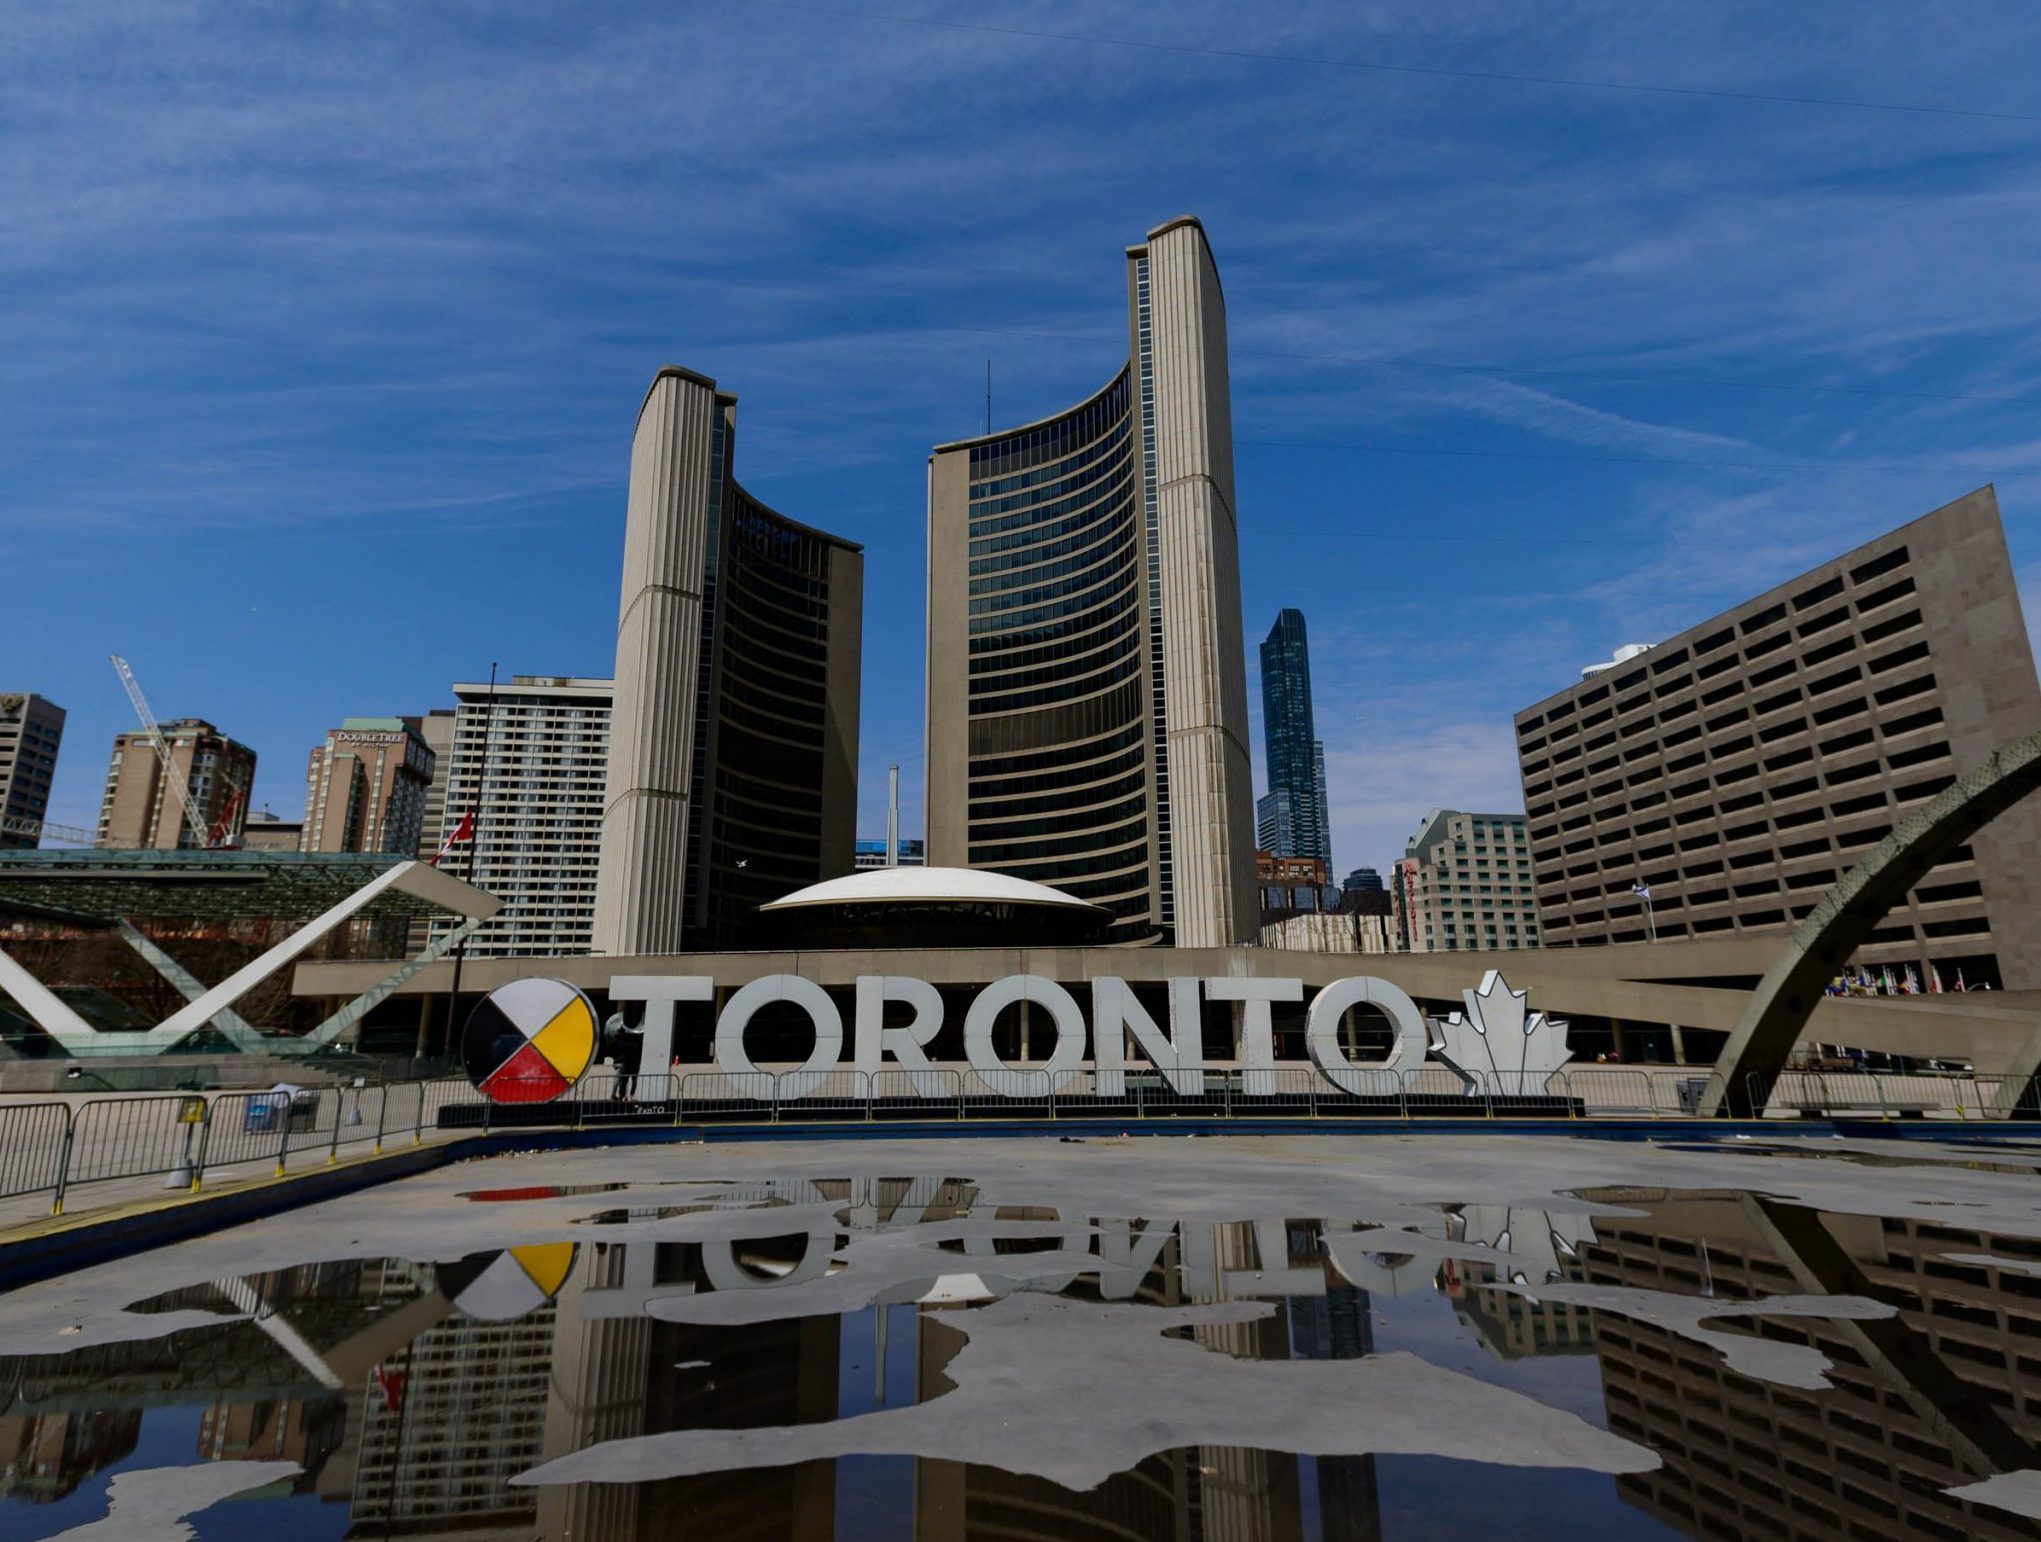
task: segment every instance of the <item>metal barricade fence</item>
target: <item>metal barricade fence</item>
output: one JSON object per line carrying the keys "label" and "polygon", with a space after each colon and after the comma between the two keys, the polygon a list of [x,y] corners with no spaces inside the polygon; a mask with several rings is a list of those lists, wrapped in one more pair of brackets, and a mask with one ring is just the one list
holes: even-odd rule
{"label": "metal barricade fence", "polygon": [[1578,1104],[1577,1116],[1586,1118],[1621,1115],[1651,1117],[1659,1111],[1653,1079],[1642,1071],[1610,1067],[1578,1068],[1569,1066],[1552,1077],[1551,1091]]}
{"label": "metal barricade fence", "polygon": [[1223,1118],[1229,1115],[1236,1076],[1231,1070],[1205,1068],[1200,1075],[1202,1091],[1180,1091],[1164,1073],[1150,1067],[1129,1067],[1125,1074],[1126,1110],[1141,1118],[1177,1118],[1182,1117]]}
{"label": "metal barricade fence", "polygon": [[1349,1067],[1341,1073],[1352,1086],[1340,1086],[1316,1072],[1307,1073],[1318,1077],[1318,1084],[1313,1095],[1313,1112],[1319,1117],[1362,1118],[1402,1120],[1407,1118],[1407,1073],[1385,1068]]}
{"label": "metal barricade fence", "polygon": [[1547,1070],[1497,1070],[1482,1073],[1479,1079],[1482,1089],[1498,1107],[1498,1111],[1511,1104],[1529,1106],[1544,1104],[1559,1096],[1552,1086],[1554,1072]]}
{"label": "metal barricade fence", "polygon": [[1094,1067],[1084,1067],[1073,1071],[1057,1073],[1054,1080],[1054,1117],[1060,1120],[1077,1119],[1129,1119],[1137,1117],[1140,1111],[1136,1078],[1144,1073],[1130,1068],[1121,1074],[1118,1092],[1109,1091]]}
{"label": "metal barricade fence", "polygon": [[1316,1071],[1308,1068],[1291,1066],[1278,1068],[1248,1069],[1238,1072],[1236,1083],[1227,1091],[1227,1102],[1231,1116],[1256,1118],[1277,1117],[1307,1117],[1314,1113],[1318,1092],[1326,1085]]}
{"label": "metal barricade fence", "polygon": [[371,1141],[375,1150],[381,1150],[389,1090],[388,1085],[357,1080],[336,1090],[335,1150]]}
{"label": "metal barricade fence", "polygon": [[629,1072],[604,1072],[588,1074],[554,1104],[554,1117],[546,1122],[568,1123],[578,1128],[608,1123],[639,1122],[670,1117],[667,1099],[646,1102],[646,1081],[664,1084],[666,1077],[645,1078]]}
{"label": "metal barricade fence", "polygon": [[[1862,1079],[1872,1084],[1876,1116],[1885,1119],[1957,1118],[1956,1106],[1961,1097],[1955,1078],[1913,1073],[1880,1071],[1865,1073]],[[1848,1100],[1854,1109],[1860,1100],[1851,1095]]]}
{"label": "metal barricade fence", "polygon": [[805,1121],[862,1121],[868,1117],[869,1091],[865,1074],[857,1070],[838,1068],[824,1072],[799,1071],[780,1074],[775,1081],[774,1100],[779,1117],[789,1117]]}
{"label": "metal barricade fence", "polygon": [[329,1160],[337,1149],[336,1138],[339,1132],[339,1103],[333,1088],[303,1089],[294,1094],[284,1142],[284,1162],[287,1167],[292,1153],[314,1153]]}
{"label": "metal barricade fence", "polygon": [[449,1076],[428,1081],[420,1086],[415,1128],[421,1132],[447,1128],[482,1128],[488,1118],[488,1099],[463,1076]]}
{"label": "metal barricade fence", "polygon": [[1661,1103],[1656,1112],[1663,1116],[1699,1117],[1703,1110],[1712,1106],[1719,1112],[1726,1111],[1728,1088],[1725,1078],[1719,1073],[1708,1072],[1676,1076],[1670,1079],[1670,1101]]}
{"label": "metal barricade fence", "polygon": [[679,1097],[683,1070],[677,1063],[662,1070],[642,1071],[637,1074],[635,1086],[627,1100],[642,1105],[650,1105],[658,1115],[672,1115]]}
{"label": "metal barricade fence", "polygon": [[392,1082],[384,1086],[381,1111],[382,1129],[381,1140],[384,1145],[415,1144],[422,1139],[424,1124],[422,1116],[427,1083],[422,1081]]}
{"label": "metal barricade fence", "polygon": [[1790,1118],[1809,1113],[1826,1112],[1831,1103],[1827,1072],[1786,1070],[1779,1073],[1767,1089],[1762,1073],[1754,1073],[1746,1079],[1746,1092],[1755,1117]]}
{"label": "metal barricade fence", "polygon": [[[1723,1082],[1717,1073],[1574,1065],[1554,1073],[1488,1074],[1472,1088],[1447,1066],[1429,1065],[1407,1072],[1352,1068],[1353,1090],[1337,1088],[1313,1067],[1207,1068],[1203,1094],[1178,1092],[1152,1066],[1128,1066],[1121,1094],[1103,1094],[1095,1069],[1053,1073],[1040,1068],[790,1072],[672,1071],[630,1081],[609,1073],[586,1078],[555,1104],[497,1104],[459,1075],[430,1081],[228,1093],[142,1096],[0,1106],[0,1197],[53,1191],[55,1210],[75,1185],[162,1174],[188,1176],[195,1187],[207,1172],[263,1162],[281,1172],[315,1152],[333,1161],[345,1147],[415,1143],[434,1128],[487,1130],[521,1122],[504,1110],[546,1107],[552,1116],[536,1122],[581,1126],[630,1119],[727,1119],[759,1122],[892,1119],[1344,1116],[1408,1119],[1415,1113],[1481,1117],[1507,1111],[1513,1099],[1564,1099],[1577,1117],[1694,1116]],[[1801,1112],[1886,1119],[1991,1120],[2004,1078],[1964,1073],[1787,1070],[1769,1082],[1754,1075],[1747,1089],[1769,1092],[1761,1117],[1790,1118]]]}
{"label": "metal barricade fence", "polygon": [[777,1081],[770,1072],[713,1071],[685,1073],[682,1077],[677,1120],[728,1119],[758,1121],[774,1119],[777,1107]]}
{"label": "metal barricade fence", "polygon": [[192,1170],[198,1161],[208,1105],[203,1095],[190,1095],[94,1099],[76,1110],[72,1122],[70,1147],[61,1186],[66,1189],[83,1183]]}
{"label": "metal barricade fence", "polygon": [[[1651,1110],[1654,1114],[1675,1117],[1683,1113],[1683,1084],[1696,1079],[1705,1080],[1706,1072],[1700,1068],[1687,1069],[1680,1067],[1647,1069],[1622,1067],[1609,1067],[1615,1070],[1624,1070],[1646,1079]],[[1568,1066],[1565,1073],[1572,1075],[1603,1070],[1600,1066]]]}
{"label": "metal barricade fence", "polygon": [[278,1167],[284,1160],[288,1118],[288,1094],[269,1092],[219,1094],[209,1105],[202,1145],[200,1173],[243,1163],[264,1162]]}
{"label": "metal barricade fence", "polygon": [[69,1107],[59,1102],[0,1106],[0,1198],[55,1189],[61,1175],[72,1116]]}
{"label": "metal barricade fence", "polygon": [[1485,1089],[1478,1085],[1471,1087],[1456,1073],[1446,1067],[1427,1065],[1403,1073],[1402,1100],[1407,1115],[1422,1110],[1434,1115],[1469,1117],[1487,1116],[1491,1111],[1490,1099]]}
{"label": "metal barricade fence", "polygon": [[961,1079],[956,1071],[946,1068],[925,1070],[883,1070],[868,1076],[868,1108],[873,1119],[961,1119]]}
{"label": "metal barricade fence", "polygon": [[1035,1068],[983,1070],[973,1066],[960,1072],[960,1106],[962,1118],[1042,1118],[1055,1116],[1057,1079],[1046,1070]]}
{"label": "metal barricade fence", "polygon": [[1973,1075],[1967,1079],[1976,1089],[1978,1104],[1969,1117],[1981,1120],[1992,1120],[2009,1116],[2018,1120],[2033,1120],[2041,1111],[2037,1109],[2037,1099],[2041,1099],[2041,1077],[1984,1077]]}

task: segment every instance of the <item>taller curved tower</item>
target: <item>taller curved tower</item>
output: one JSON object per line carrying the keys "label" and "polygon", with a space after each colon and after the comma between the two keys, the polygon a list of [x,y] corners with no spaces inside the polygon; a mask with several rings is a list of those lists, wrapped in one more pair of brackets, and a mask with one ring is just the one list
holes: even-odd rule
{"label": "taller curved tower", "polygon": [[1216,947],[1246,940],[1258,923],[1223,294],[1202,225],[1187,217],[1152,229],[1145,244],[1127,249],[1130,359],[1093,397],[1040,422],[936,448],[929,465],[928,861],[1008,871],[1092,900],[1112,911],[1114,939]]}
{"label": "taller curved tower", "polygon": [[807,884],[851,871],[853,861],[861,628],[862,548],[786,518],[746,493],[733,476],[736,399],[704,376],[670,365],[657,373],[642,406],[633,440],[607,781],[592,944],[598,954],[663,954],[739,942],[757,905]]}

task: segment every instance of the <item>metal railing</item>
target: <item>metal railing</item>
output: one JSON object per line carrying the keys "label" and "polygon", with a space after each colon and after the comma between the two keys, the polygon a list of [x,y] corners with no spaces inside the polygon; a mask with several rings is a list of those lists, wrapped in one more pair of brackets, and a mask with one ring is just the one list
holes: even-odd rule
{"label": "metal railing", "polygon": [[[1692,1118],[1724,1090],[1720,1076],[1704,1071],[1570,1065],[1554,1073],[1492,1073],[1470,1079],[1437,1065],[1406,1073],[1354,1069],[1342,1088],[1309,1067],[1206,1069],[1201,1091],[1180,1091],[1149,1066],[1128,1067],[1117,1080],[1094,1070],[936,1068],[814,1072],[681,1070],[637,1076],[607,1072],[591,1075],[556,1098],[557,1082],[533,1085],[530,1100],[495,1101],[459,1076],[399,1083],[368,1082],[260,1092],[191,1093],[0,1103],[0,1198],[49,1193],[54,1214],[79,1185],[162,1175],[166,1187],[199,1187],[207,1174],[251,1167],[280,1175],[311,1162],[335,1163],[344,1151],[419,1144],[428,1131],[493,1130],[533,1126],[585,1128],[615,1123],[1054,1120],[1281,1119],[1363,1118],[1407,1122],[1449,1117],[1488,1119],[1537,1115],[1567,1120]],[[1824,1117],[1981,1121],[1997,1119],[2003,1078],[1965,1073],[1790,1071],[1745,1087],[1759,1117],[1783,1120]]]}

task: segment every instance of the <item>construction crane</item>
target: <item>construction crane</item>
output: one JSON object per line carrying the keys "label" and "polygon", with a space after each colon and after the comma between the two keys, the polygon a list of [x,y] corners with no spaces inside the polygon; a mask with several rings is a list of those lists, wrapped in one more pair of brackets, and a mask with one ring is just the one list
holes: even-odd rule
{"label": "construction crane", "polygon": [[90,847],[97,843],[94,831],[17,815],[0,816],[0,835],[20,836],[39,841],[45,839],[65,845]]}
{"label": "construction crane", "polygon": [[163,770],[165,782],[177,800],[195,846],[207,850],[214,844],[201,814],[190,797],[186,776],[180,773],[166,738],[127,661],[120,655],[109,655],[110,659],[144,728],[148,734]]}

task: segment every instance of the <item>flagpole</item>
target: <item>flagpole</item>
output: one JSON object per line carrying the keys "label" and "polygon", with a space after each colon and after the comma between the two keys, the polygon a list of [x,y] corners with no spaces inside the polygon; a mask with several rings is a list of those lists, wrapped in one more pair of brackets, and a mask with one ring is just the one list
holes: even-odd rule
{"label": "flagpole", "polygon": [[[469,813],[469,840],[463,879],[472,885],[481,825],[480,815],[493,738],[494,704],[498,667],[497,661],[492,661],[486,705],[483,740],[476,786]],[[468,939],[464,937],[456,947],[447,1004],[446,1046],[450,1054],[458,1051],[457,1005]]]}

